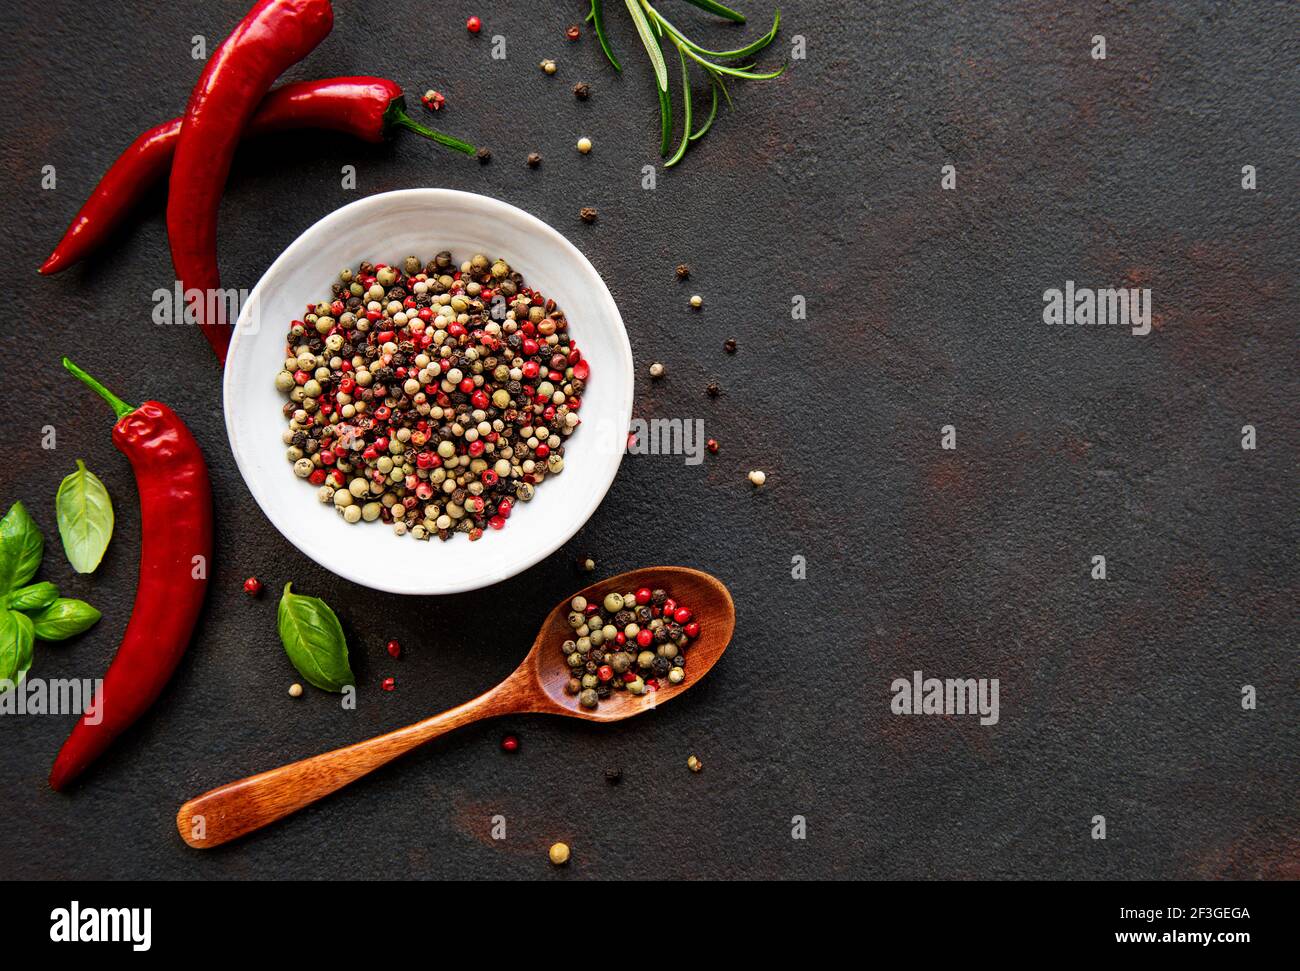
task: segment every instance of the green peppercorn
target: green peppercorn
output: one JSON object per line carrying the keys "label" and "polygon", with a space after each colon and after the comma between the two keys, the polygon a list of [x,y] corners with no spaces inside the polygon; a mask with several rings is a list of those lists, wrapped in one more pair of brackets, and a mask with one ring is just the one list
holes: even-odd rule
{"label": "green peppercorn", "polygon": [[585,615],[577,610],[568,614],[568,622],[571,628],[575,629],[584,625],[585,623]]}
{"label": "green peppercorn", "polygon": [[581,689],[580,682],[576,679],[570,677],[565,686],[565,690],[568,695],[577,695]]}
{"label": "green peppercorn", "polygon": [[632,657],[630,653],[621,651],[613,654],[610,658],[609,662],[612,670],[617,674],[622,675],[628,671],[632,662]]}
{"label": "green peppercorn", "polygon": [[605,596],[603,603],[606,612],[610,614],[614,614],[623,609],[624,603],[624,599],[622,595],[617,593],[610,593]]}
{"label": "green peppercorn", "polygon": [[585,689],[593,689],[597,687],[599,680],[595,674],[587,673],[581,679],[581,686]]}
{"label": "green peppercorn", "polygon": [[581,654],[575,651],[575,652],[569,655],[567,661],[569,667],[574,669],[582,667],[585,663],[585,660]]}
{"label": "green peppercorn", "polygon": [[644,680],[639,677],[631,682],[627,682],[627,690],[634,695],[643,695],[646,689]]}
{"label": "green peppercorn", "polygon": [[577,596],[572,599],[570,606],[572,610],[579,612],[585,611],[588,603],[585,597]]}
{"label": "green peppercorn", "polygon": [[578,697],[579,703],[584,707],[590,709],[595,709],[598,704],[598,696],[594,688],[588,688],[581,691]]}
{"label": "green peppercorn", "polygon": [[685,679],[684,669],[680,667],[672,667],[668,673],[668,679],[673,684],[679,684]]}
{"label": "green peppercorn", "polygon": [[640,653],[637,657],[637,665],[642,669],[650,669],[655,661],[656,657],[654,653],[647,650]]}

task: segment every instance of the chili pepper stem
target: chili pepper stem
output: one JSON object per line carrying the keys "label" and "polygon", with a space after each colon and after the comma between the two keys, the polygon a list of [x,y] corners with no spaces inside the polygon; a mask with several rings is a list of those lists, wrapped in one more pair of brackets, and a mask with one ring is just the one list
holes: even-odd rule
{"label": "chili pepper stem", "polygon": [[477,151],[476,147],[465,142],[425,126],[416,121],[407,114],[404,97],[398,97],[392,101],[385,112],[384,121],[386,127],[403,127],[456,151],[473,156]]}
{"label": "chili pepper stem", "polygon": [[119,419],[136,410],[136,406],[129,404],[118,397],[65,356],[62,360],[62,364],[67,370],[102,397],[114,411],[115,415]]}

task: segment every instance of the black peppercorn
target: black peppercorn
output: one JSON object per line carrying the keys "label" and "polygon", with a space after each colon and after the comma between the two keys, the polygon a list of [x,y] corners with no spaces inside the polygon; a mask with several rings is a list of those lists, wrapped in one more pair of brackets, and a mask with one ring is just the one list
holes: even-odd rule
{"label": "black peppercorn", "polygon": [[735,353],[737,349],[737,343],[735,339],[729,338],[724,343],[724,350],[728,353]]}
{"label": "black peppercorn", "polygon": [[541,164],[542,160],[542,156],[535,151],[528,154],[526,162],[529,168],[535,168]]}
{"label": "black peppercorn", "polygon": [[580,211],[580,217],[583,222],[588,223],[593,223],[598,218],[598,210],[593,207],[583,207]]}
{"label": "black peppercorn", "polygon": [[684,280],[688,278],[690,274],[689,268],[685,263],[677,265],[676,270],[676,275],[679,280]]}
{"label": "black peppercorn", "polygon": [[661,677],[666,675],[671,667],[671,663],[669,659],[662,657],[656,657],[652,664],[652,669],[655,675]]}
{"label": "black peppercorn", "polygon": [[652,592],[651,603],[656,606],[661,607],[667,601],[667,594],[665,590],[661,589],[654,589]]}
{"label": "black peppercorn", "polygon": [[590,85],[585,82],[578,82],[573,87],[573,93],[578,100],[587,100],[590,95]]}
{"label": "black peppercorn", "polygon": [[705,392],[711,397],[715,398],[719,396],[721,392],[720,386],[715,382],[710,382],[706,387]]}
{"label": "black peppercorn", "polygon": [[621,782],[623,776],[621,768],[607,768],[604,773],[607,784],[616,785]]}
{"label": "black peppercorn", "polygon": [[476,157],[481,165],[485,165],[490,162],[492,155],[491,151],[485,147],[480,147],[476,153]]}

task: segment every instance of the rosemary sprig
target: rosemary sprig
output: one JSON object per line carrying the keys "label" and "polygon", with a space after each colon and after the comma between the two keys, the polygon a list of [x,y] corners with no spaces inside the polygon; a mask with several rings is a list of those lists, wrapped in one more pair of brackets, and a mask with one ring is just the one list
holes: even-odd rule
{"label": "rosemary sprig", "polygon": [[621,66],[611,50],[605,30],[603,18],[602,0],[591,0],[591,6],[590,11],[586,19],[592,23],[599,42],[605,55],[617,72],[621,72]]}
{"label": "rosemary sprig", "polygon": [[689,0],[687,1],[702,9],[738,23],[746,23],[746,18],[740,13],[712,0]]}
{"label": "rosemary sprig", "polygon": [[[723,79],[730,77],[748,80],[765,80],[777,77],[785,71],[785,65],[772,72],[756,72],[752,63],[733,63],[748,59],[766,49],[776,37],[780,23],[779,8],[775,13],[772,26],[765,34],[743,47],[722,51],[708,49],[695,42],[664,17],[649,0],[623,0],[653,67],[661,115],[661,157],[666,158],[665,167],[672,167],[681,161],[690,145],[701,138],[712,126],[717,114],[720,91],[730,107],[731,98]],[[684,121],[681,140],[670,158],[673,112],[663,43],[665,39],[676,48],[682,68],[682,98]],[[699,129],[692,132],[691,64],[702,69],[709,80],[712,98],[709,114]],[[621,66],[612,51],[605,28],[601,0],[590,0],[590,10],[586,19],[592,23],[602,50],[614,68],[621,72]],[[744,15],[714,0],[686,0],[693,6],[740,24],[747,22]]]}

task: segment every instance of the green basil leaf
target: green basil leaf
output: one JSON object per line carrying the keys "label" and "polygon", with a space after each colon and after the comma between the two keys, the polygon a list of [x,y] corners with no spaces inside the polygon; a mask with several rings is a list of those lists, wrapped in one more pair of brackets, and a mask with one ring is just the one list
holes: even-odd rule
{"label": "green basil leaf", "polygon": [[47,580],[17,589],[8,597],[8,607],[13,610],[26,611],[32,611],[44,608],[53,603],[58,597],[58,588]]}
{"label": "green basil leaf", "polygon": [[21,502],[15,502],[0,523],[0,596],[28,583],[35,574],[43,555],[43,536]]}
{"label": "green basil leaf", "polygon": [[32,662],[34,643],[33,623],[28,617],[15,611],[5,609],[0,611],[0,681],[8,681],[15,685],[21,682],[30,668]]}
{"label": "green basil leaf", "polygon": [[31,618],[36,638],[45,641],[59,641],[83,632],[99,620],[101,616],[100,611],[83,601],[66,598],[59,598]]}
{"label": "green basil leaf", "polygon": [[349,664],[347,645],[340,623],[331,608],[320,599],[296,594],[291,591],[291,583],[286,583],[277,611],[278,632],[287,654],[297,671],[311,684],[323,690],[337,692],[356,683]]}
{"label": "green basil leaf", "polygon": [[98,566],[108,545],[114,527],[114,514],[108,493],[102,482],[78,458],[76,470],[63,480],[56,497],[56,509],[58,526],[68,560],[78,573],[91,573]]}

